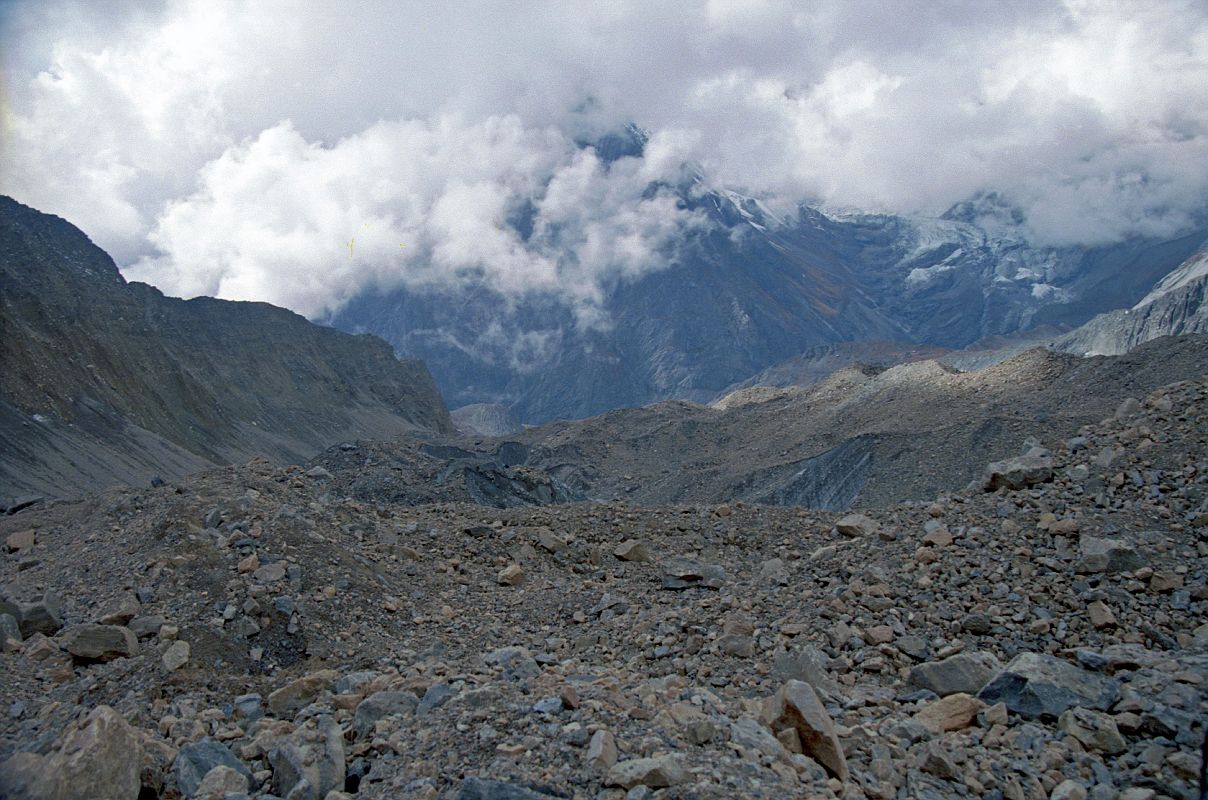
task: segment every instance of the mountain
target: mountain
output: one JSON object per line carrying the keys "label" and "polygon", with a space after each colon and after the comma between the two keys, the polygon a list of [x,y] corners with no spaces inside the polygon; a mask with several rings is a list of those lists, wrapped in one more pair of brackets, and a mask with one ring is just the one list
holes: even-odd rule
{"label": "mountain", "polygon": [[264,456],[282,462],[305,460],[334,442],[357,437],[389,438],[417,431],[452,432],[452,422],[426,368],[420,361],[398,361],[387,344],[370,336],[355,336],[312,324],[294,313],[262,303],[239,303],[203,298],[187,301],[168,298],[150,286],[124,282],[112,259],[69,223],[0,196],[0,498],[32,494],[61,496],[118,482],[143,483],[154,475],[169,479],[208,465]]}
{"label": "mountain", "polygon": [[1054,340],[1051,346],[1056,350],[1091,355],[1113,355],[1125,353],[1143,343],[1159,337],[1191,333],[1208,333],[1208,246],[1198,252],[1166,276],[1136,305],[1098,315],[1079,328]]}
{"label": "mountain", "polygon": [[[706,402],[764,369],[815,348],[844,342],[893,341],[904,347],[962,348],[985,337],[1007,335],[1041,326],[1078,326],[1097,313],[1137,302],[1153,284],[1186,259],[1208,235],[1208,228],[1173,239],[1135,238],[1102,247],[1040,247],[1029,244],[1022,232],[1023,215],[994,194],[976,197],[935,220],[872,214],[828,214],[803,205],[788,215],[774,212],[758,199],[708,186],[702,175],[689,169],[676,190],[681,206],[702,213],[709,223],[677,243],[667,268],[609,287],[602,309],[608,324],[589,329],[577,324],[572,311],[553,296],[504,297],[484,287],[366,291],[325,321],[343,330],[379,334],[402,354],[426,360],[442,393],[453,406],[483,403],[507,405],[523,423],[581,417],[666,399]],[[641,154],[641,130],[631,129],[598,145],[604,161]]]}

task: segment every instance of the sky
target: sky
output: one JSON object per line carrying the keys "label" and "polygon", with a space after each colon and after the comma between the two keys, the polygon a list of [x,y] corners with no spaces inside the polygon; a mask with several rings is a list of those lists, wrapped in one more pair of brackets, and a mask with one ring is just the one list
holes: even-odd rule
{"label": "sky", "polygon": [[[1172,235],[1186,229],[1208,195],[1208,4],[1200,0],[965,0],[706,0],[582,2],[401,2],[0,0],[1,193],[72,221],[112,255],[128,278],[153,283],[171,295],[266,300],[320,318],[365,289],[481,281],[510,297],[541,290],[590,309],[611,281],[634,279],[666,264],[684,233],[707,223],[650,184],[677,181],[685,164],[699,165],[711,183],[786,206],[803,201],[823,207],[932,216],[980,192],[997,191],[1026,212],[1025,234],[1036,244],[1103,244],[1134,235]],[[608,166],[577,144],[631,121],[651,133],[645,155]],[[532,236],[522,238],[509,223],[523,211],[533,219]]]}

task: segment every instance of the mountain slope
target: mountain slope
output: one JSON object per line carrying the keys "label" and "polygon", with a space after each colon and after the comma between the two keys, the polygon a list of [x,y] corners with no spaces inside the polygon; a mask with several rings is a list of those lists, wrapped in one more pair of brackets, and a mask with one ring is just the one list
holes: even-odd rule
{"label": "mountain slope", "polygon": [[0,197],[0,443],[0,497],[29,493],[60,495],[123,480],[144,480],[154,474],[171,477],[207,464],[264,455],[278,461],[303,460],[336,441],[357,436],[386,438],[417,430],[451,432],[450,417],[422,362],[397,360],[386,343],[313,325],[296,314],[264,304],[166,298],[152,287],[124,282],[112,260],[69,223]]}
{"label": "mountain slope", "polygon": [[1202,250],[1164,278],[1135,306],[1100,314],[1079,328],[1055,340],[1051,346],[1060,351],[1092,355],[1115,355],[1127,352],[1145,342],[1163,336],[1208,332],[1208,250]]}

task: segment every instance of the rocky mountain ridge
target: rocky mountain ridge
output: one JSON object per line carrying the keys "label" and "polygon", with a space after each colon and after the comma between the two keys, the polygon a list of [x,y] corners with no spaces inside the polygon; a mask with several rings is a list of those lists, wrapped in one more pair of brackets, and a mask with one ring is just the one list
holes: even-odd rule
{"label": "rocky mountain ridge", "polygon": [[316,326],[285,310],[258,303],[237,303],[204,298],[186,301],[166,297],[148,285],[125,283],[111,259],[68,222],[0,197],[0,498],[32,494],[63,496],[120,482],[144,483],[155,475],[168,480],[208,465],[246,459],[259,453],[283,461],[300,461],[341,440],[365,435],[386,439],[414,431],[451,432],[453,423],[422,362],[397,360],[385,342]]}

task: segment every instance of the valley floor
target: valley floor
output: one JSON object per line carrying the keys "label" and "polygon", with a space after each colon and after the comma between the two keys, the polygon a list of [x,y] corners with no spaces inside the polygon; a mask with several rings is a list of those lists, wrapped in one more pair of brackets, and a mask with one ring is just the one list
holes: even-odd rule
{"label": "valley floor", "polygon": [[1208,378],[1162,388],[1067,440],[1048,442],[1053,464],[1017,479],[1021,488],[979,489],[847,515],[748,505],[640,508],[611,503],[500,510],[462,504],[379,506],[342,497],[326,472],[254,462],[151,489],[121,489],[0,518],[5,649],[0,666],[5,703],[0,732],[0,795],[16,798],[118,797],[399,798],[949,798],[1196,798],[1208,660]]}

